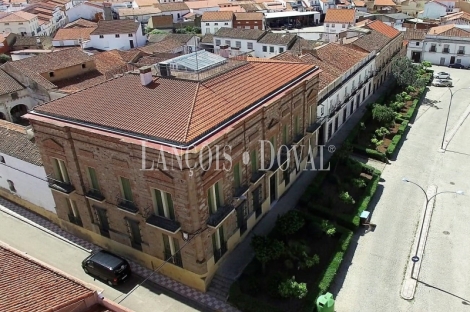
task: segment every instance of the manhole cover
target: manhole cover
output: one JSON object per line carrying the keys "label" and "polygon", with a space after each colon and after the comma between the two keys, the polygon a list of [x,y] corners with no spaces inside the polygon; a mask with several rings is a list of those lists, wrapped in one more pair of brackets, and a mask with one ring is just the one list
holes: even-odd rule
{"label": "manhole cover", "polygon": [[455,185],[455,183],[454,182],[450,182],[451,185]]}
{"label": "manhole cover", "polygon": [[448,231],[443,231],[443,234],[448,235],[451,233]]}

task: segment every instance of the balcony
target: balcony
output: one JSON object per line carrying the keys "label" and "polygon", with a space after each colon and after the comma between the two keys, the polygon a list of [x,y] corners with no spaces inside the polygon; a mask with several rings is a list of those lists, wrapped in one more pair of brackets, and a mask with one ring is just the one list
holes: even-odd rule
{"label": "balcony", "polygon": [[125,198],[116,197],[117,205],[119,208],[126,211],[134,214],[138,212],[139,211],[138,208],[134,202],[124,199]]}
{"label": "balcony", "polygon": [[175,220],[174,220],[164,217],[152,214],[151,216],[146,219],[146,223],[161,229],[167,232],[169,232],[173,234],[177,233],[181,228],[181,227],[180,223]]}
{"label": "balcony", "polygon": [[252,183],[256,183],[257,182],[264,176],[265,172],[266,171],[264,171],[259,170],[252,174],[252,175],[250,179],[251,184]]}
{"label": "balcony", "polygon": [[317,129],[321,127],[325,118],[323,117],[319,119],[318,119],[313,123],[308,126],[306,130],[307,133],[314,133]]}
{"label": "balcony", "polygon": [[214,259],[215,263],[217,263],[227,251],[227,249],[226,242],[222,242],[221,245],[220,249],[218,249],[214,250]]}
{"label": "balcony", "polygon": [[67,194],[69,194],[75,191],[75,189],[73,185],[72,185],[68,182],[66,182],[54,179],[49,176],[47,178],[49,187],[54,190],[57,191]]}
{"label": "balcony", "polygon": [[239,187],[234,191],[233,196],[235,198],[239,198],[241,197],[248,191],[249,187],[248,185],[243,185]]}
{"label": "balcony", "polygon": [[304,137],[303,133],[298,133],[300,134],[295,135],[293,141],[294,144],[296,144],[300,142],[303,138]]}
{"label": "balcony", "polygon": [[168,262],[180,267],[183,267],[182,259],[181,254],[180,252],[177,252],[173,255],[172,255],[170,250],[166,249],[165,250],[165,256],[164,254],[165,259],[163,260],[168,260]]}
{"label": "balcony", "polygon": [[218,207],[218,208],[216,212],[210,215],[206,223],[209,227],[216,228],[228,217],[230,213],[234,212],[234,206],[232,205],[224,205],[226,206]]}
{"label": "balcony", "polygon": [[100,191],[100,190],[95,189],[91,189],[84,195],[88,198],[99,202],[104,202],[105,198],[101,192]]}
{"label": "balcony", "polygon": [[464,50],[460,50],[456,53],[459,55],[464,55],[465,53],[465,51]]}
{"label": "balcony", "polygon": [[82,222],[80,217],[75,217],[71,212],[69,215],[68,213],[69,222],[70,222],[81,227],[83,226]]}

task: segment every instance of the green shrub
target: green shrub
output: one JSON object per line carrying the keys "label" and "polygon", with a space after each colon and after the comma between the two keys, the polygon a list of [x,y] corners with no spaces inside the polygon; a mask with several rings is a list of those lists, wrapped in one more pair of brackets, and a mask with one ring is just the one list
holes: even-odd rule
{"label": "green shrub", "polygon": [[367,183],[363,180],[365,179],[359,178],[354,178],[350,180],[352,181],[351,182],[354,187],[361,189],[366,187],[367,185]]}
{"label": "green shrub", "polygon": [[383,162],[386,162],[386,155],[383,153],[379,152],[379,151],[367,148],[360,145],[355,144],[353,147],[354,152],[361,154],[364,154],[370,158],[376,159]]}
{"label": "green shrub", "polygon": [[305,220],[301,214],[296,210],[291,210],[281,216],[278,216],[275,225],[275,229],[279,234],[284,236],[291,235],[295,233],[301,229],[305,224]]}
{"label": "green shrub", "polygon": [[283,280],[287,279],[286,273],[281,270],[282,271],[277,271],[267,277],[267,293],[270,297],[274,298],[278,298],[280,297],[279,292],[279,286]]}
{"label": "green shrub", "polygon": [[395,112],[390,107],[383,105],[378,104],[373,107],[372,112],[372,118],[381,124],[386,124],[394,120],[395,118]]}
{"label": "green shrub", "polygon": [[355,227],[359,226],[360,220],[359,215],[368,208],[370,201],[375,193],[379,182],[380,180],[380,174],[374,173],[372,179],[369,183],[364,192],[364,196],[363,197],[357,204],[357,212],[356,217],[355,215],[352,221]]}
{"label": "green shrub", "polygon": [[355,201],[352,197],[348,192],[342,192],[339,194],[339,198],[343,203],[348,204],[354,204],[355,202]]}
{"label": "green shrub", "polygon": [[322,278],[319,283],[319,287],[320,293],[326,293],[328,290],[331,284],[334,279],[343,259],[344,253],[345,252],[339,251],[338,251],[333,258],[333,259],[327,268]]}
{"label": "green shrub", "polygon": [[282,297],[287,298],[295,298],[300,299],[304,298],[307,294],[307,287],[306,283],[299,283],[295,281],[295,276],[293,276],[293,277],[282,282],[279,286],[279,293]]}
{"label": "green shrub", "polygon": [[387,149],[386,153],[389,158],[393,155],[394,155],[395,151],[403,136],[400,134],[398,134],[393,137],[392,141]]}
{"label": "green shrub", "polygon": [[257,300],[250,296],[245,294],[241,291],[239,282],[237,281],[232,284],[229,293],[229,301],[240,310],[246,312],[283,312],[283,310],[262,301]]}
{"label": "green shrub", "polygon": [[284,243],[275,239],[271,239],[266,236],[258,236],[256,235],[252,238],[251,245],[255,253],[255,257],[262,265],[262,270],[265,274],[265,267],[267,262],[278,259],[284,252],[285,248]]}
{"label": "green shrub", "polygon": [[407,127],[409,122],[405,120],[401,123],[401,124],[398,130],[397,134],[401,134],[400,135],[404,133]]}

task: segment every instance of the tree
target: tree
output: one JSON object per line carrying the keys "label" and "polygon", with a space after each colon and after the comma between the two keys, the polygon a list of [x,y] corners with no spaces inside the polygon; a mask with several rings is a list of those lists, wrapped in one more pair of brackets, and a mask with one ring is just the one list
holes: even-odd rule
{"label": "tree", "polygon": [[353,151],[353,147],[350,141],[346,140],[341,147],[336,153],[337,159],[338,159],[335,165],[335,168],[333,173],[335,173],[339,163],[341,162],[341,163],[348,159],[350,155]]}
{"label": "tree", "polygon": [[11,61],[11,57],[5,54],[0,54],[0,64],[6,63],[7,61]]}
{"label": "tree", "polygon": [[427,68],[428,68],[432,66],[431,62],[427,61],[423,61],[421,64],[422,67]]}
{"label": "tree", "polygon": [[263,275],[265,272],[265,267],[267,262],[278,259],[284,252],[285,248],[284,243],[278,240],[272,239],[265,236],[256,236],[256,235],[252,238],[251,245],[254,250],[256,259],[262,264],[262,269]]}
{"label": "tree", "polygon": [[275,227],[279,234],[283,236],[291,235],[295,233],[301,229],[305,224],[305,218],[301,215],[299,211],[295,210],[291,210],[283,215],[278,217],[275,224]]}
{"label": "tree", "polygon": [[399,85],[404,87],[409,86],[413,86],[417,88],[421,88],[426,86],[427,82],[426,77],[419,73],[420,67],[413,64],[411,60],[406,57],[396,58],[393,62],[391,70],[394,77]]}
{"label": "tree", "polygon": [[374,120],[381,124],[388,124],[394,121],[396,116],[396,115],[393,109],[387,106],[379,104],[375,104],[372,110],[372,116]]}
{"label": "tree", "polygon": [[293,276],[293,277],[282,282],[279,286],[279,293],[282,297],[287,298],[295,298],[300,299],[304,298],[307,294],[307,287],[306,283],[299,283],[295,281],[295,276]]}

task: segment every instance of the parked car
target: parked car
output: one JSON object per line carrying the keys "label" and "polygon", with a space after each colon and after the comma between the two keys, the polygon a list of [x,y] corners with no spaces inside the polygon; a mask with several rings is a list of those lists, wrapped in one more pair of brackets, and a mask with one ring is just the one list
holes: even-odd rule
{"label": "parked car", "polygon": [[82,261],[82,267],[84,272],[94,277],[102,280],[106,282],[111,286],[120,284],[129,278],[131,274],[130,264],[124,259],[107,251],[101,250],[89,256]]}
{"label": "parked car", "polygon": [[450,76],[450,74],[445,72],[438,72],[440,73],[436,73],[434,74],[434,78],[443,79],[451,79]]}
{"label": "parked car", "polygon": [[451,80],[441,79],[434,79],[432,83],[433,86],[444,87],[452,87],[452,82]]}
{"label": "parked car", "polygon": [[451,64],[447,67],[452,68],[465,69],[465,66],[459,63],[453,63],[455,64]]}

